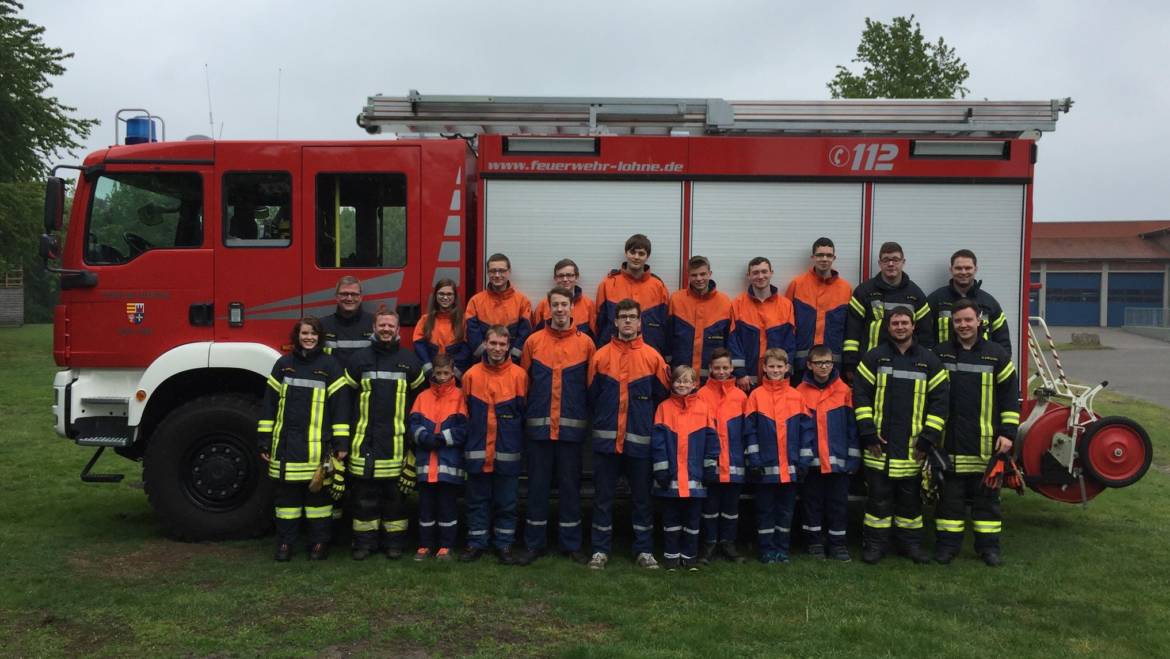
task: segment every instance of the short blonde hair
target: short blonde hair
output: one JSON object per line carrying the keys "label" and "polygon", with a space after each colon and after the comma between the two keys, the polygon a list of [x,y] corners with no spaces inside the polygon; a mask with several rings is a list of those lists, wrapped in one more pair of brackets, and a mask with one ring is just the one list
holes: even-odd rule
{"label": "short blonde hair", "polygon": [[768,360],[776,360],[788,365],[789,361],[786,351],[780,348],[770,348],[765,351],[763,362],[766,364]]}
{"label": "short blonde hair", "polygon": [[688,365],[677,365],[672,372],[672,382],[679,380],[685,376],[689,376],[693,382],[697,382],[698,378],[695,369]]}

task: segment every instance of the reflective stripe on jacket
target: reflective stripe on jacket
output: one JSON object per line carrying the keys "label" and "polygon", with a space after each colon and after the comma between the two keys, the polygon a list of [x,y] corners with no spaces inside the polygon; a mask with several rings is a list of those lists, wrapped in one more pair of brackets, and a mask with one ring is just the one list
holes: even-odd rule
{"label": "reflective stripe on jacket", "polygon": [[615,336],[609,343],[598,350],[591,359],[588,375],[589,397],[592,420],[593,451],[601,453],[616,453],[644,459],[650,457],[650,434],[657,403],[668,396],[667,365],[659,353],[639,337],[625,342]]}
{"label": "reflective stripe on jacket", "polygon": [[469,474],[494,473],[509,476],[520,475],[523,441],[523,427],[528,377],[522,368],[508,360],[498,365],[490,364],[485,356],[484,360],[469,369],[462,380],[467,401],[469,424],[467,439],[464,449],[465,466]]}
{"label": "reflective stripe on jacket", "polygon": [[[705,481],[713,478],[720,445],[714,428],[715,421],[710,409],[697,393],[684,396],[674,394],[660,404],[655,414],[651,438],[651,456],[655,482],[652,489],[655,496],[685,498],[701,498],[706,496]],[[665,490],[658,485],[657,478],[664,473],[670,478]]]}
{"label": "reflective stripe on jacket", "polygon": [[971,349],[964,349],[956,336],[952,341],[939,346],[936,351],[949,376],[949,415],[946,423],[943,447],[953,470],[960,473],[983,473],[993,454],[997,437],[1002,436],[1015,441],[1020,420],[1018,376],[1010,355],[997,343],[978,337]]}
{"label": "reflective stripe on jacket", "polygon": [[546,327],[530,335],[524,346],[520,366],[529,374],[529,386],[525,417],[525,436],[530,440],[544,440],[580,442],[586,438],[589,424],[588,401],[588,375],[589,363],[596,350],[592,338],[575,328],[562,330]]}
{"label": "reflective stripe on jacket", "polygon": [[828,279],[818,276],[812,268],[791,280],[785,295],[793,302],[795,316],[796,354],[795,367],[799,370],[804,370],[808,352],[814,345],[825,344],[833,353],[835,361],[840,362],[845,338],[845,328],[852,291],[850,284],[839,276],[834,269]]}
{"label": "reflective stripe on jacket", "polygon": [[915,336],[917,343],[930,346],[930,308],[925,295],[904,271],[901,280],[896,286],[887,283],[880,274],[861,284],[855,289],[849,302],[850,311],[847,317],[845,340],[843,347],[843,363],[846,368],[854,368],[866,353],[882,343],[888,336],[884,321],[886,313],[899,306],[909,307],[914,314]]}
{"label": "reflective stripe on jacket", "polygon": [[309,481],[318,467],[328,461],[332,452],[347,450],[350,431],[350,415],[346,373],[334,358],[319,349],[308,353],[298,350],[278,359],[267,379],[261,414],[257,429],[259,450],[270,455],[267,474],[274,479],[297,482]]}
{"label": "reflective stripe on jacket", "polygon": [[818,383],[811,372],[805,374],[803,381],[797,388],[813,418],[816,430],[816,440],[814,444],[810,466],[825,474],[832,473],[855,473],[860,466],[861,454],[850,387],[840,379],[838,372],[835,368],[825,384]]}
{"label": "reflective stripe on jacket", "polygon": [[358,351],[371,345],[374,316],[360,307],[352,317],[344,317],[338,312],[319,318],[324,333],[321,339],[325,352],[333,356],[343,368],[348,367],[350,357]]}
{"label": "reflective stripe on jacket", "polygon": [[744,425],[744,412],[748,396],[737,387],[732,379],[720,381],[711,378],[699,389],[698,394],[707,405],[714,417],[719,447],[716,472],[719,483],[743,483],[745,478],[743,431]]}
{"label": "reflective stripe on jacket", "polygon": [[353,413],[353,436],[346,462],[349,473],[362,478],[397,478],[402,472],[407,451],[406,432],[409,413],[415,396],[425,384],[425,375],[415,353],[395,341],[389,344],[375,340],[372,345],[352,355],[347,371],[351,384],[355,389]]}
{"label": "reflective stripe on jacket", "polygon": [[[466,475],[463,466],[463,452],[467,434],[468,411],[464,395],[453,379],[443,384],[432,384],[429,388],[420,393],[414,404],[410,418],[410,435],[415,444],[415,452],[419,483],[441,483],[463,484]],[[437,435],[442,440],[442,447],[435,450],[424,449],[416,443],[422,433]]]}
{"label": "reflective stripe on jacket", "polygon": [[936,447],[940,445],[949,407],[948,375],[938,357],[929,349],[914,342],[905,353],[901,353],[891,340],[887,339],[866,354],[857,368],[853,393],[858,432],[861,437],[876,435],[885,440],[880,458],[865,452],[863,458],[865,467],[888,471],[889,477],[894,479],[918,477],[921,468],[914,455],[916,443],[921,439]]}
{"label": "reflective stripe on jacket", "polygon": [[778,293],[778,289],[773,285],[768,299],[758,300],[749,289],[738,296],[731,305],[731,331],[729,336],[728,347],[731,353],[735,377],[750,376],[754,382],[758,381],[763,353],[770,348],[779,348],[786,351],[790,364],[795,363],[796,338],[792,302]]}
{"label": "reflective stripe on jacket", "polygon": [[731,300],[722,292],[715,290],[715,282],[711,279],[707,292],[701,295],[696,294],[690,287],[677,291],[671,295],[668,306],[669,351],[665,357],[670,366],[689,365],[704,379],[708,376],[707,364],[714,349],[726,346],[730,327]]}
{"label": "reflective stripe on jacket", "polygon": [[669,293],[665,285],[658,277],[650,272],[648,265],[639,279],[628,274],[624,263],[620,270],[612,270],[600,284],[596,297],[597,315],[596,326],[598,347],[604,347],[616,333],[615,320],[617,303],[627,298],[637,301],[641,307],[641,328],[643,340],[661,354],[667,354],[667,320]]}
{"label": "reflective stripe on jacket", "polygon": [[933,291],[927,299],[930,306],[932,334],[929,346],[940,346],[949,342],[953,334],[951,316],[953,305],[963,299],[970,299],[980,308],[981,334],[983,339],[992,341],[1002,346],[1008,354],[1012,355],[1012,346],[1006,316],[997,300],[981,288],[982,281],[975,281],[965,295],[954,287],[953,278],[948,284]]}
{"label": "reflective stripe on jacket", "polygon": [[815,440],[815,427],[801,396],[789,383],[787,379],[779,380],[764,379],[748,398],[745,410],[745,455],[748,466],[762,468],[763,472],[762,483],[782,484],[798,481],[800,470],[809,465]]}

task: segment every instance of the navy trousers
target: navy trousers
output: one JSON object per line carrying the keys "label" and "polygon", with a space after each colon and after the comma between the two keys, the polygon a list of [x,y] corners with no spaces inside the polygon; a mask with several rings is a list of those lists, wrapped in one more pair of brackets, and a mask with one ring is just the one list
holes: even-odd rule
{"label": "navy trousers", "polygon": [[653,552],[653,513],[650,494],[652,475],[651,459],[631,458],[621,454],[593,453],[593,459],[595,493],[592,526],[592,552],[610,554],[612,549],[612,536],[613,504],[619,476],[624,474],[631,493],[632,521],[634,539],[633,548],[634,555]]}
{"label": "navy trousers", "polygon": [[718,542],[735,542],[738,531],[738,520],[739,500],[743,487],[742,483],[720,483],[707,485],[707,495],[702,504],[702,529],[703,543],[714,544]]}
{"label": "navy trousers", "polygon": [[419,546],[427,549],[446,548],[450,550],[455,547],[458,520],[457,499],[461,486],[455,484],[438,482],[440,483],[419,483]]}
{"label": "navy trousers", "polygon": [[700,515],[704,499],[694,498],[661,497],[661,502],[664,548],[664,559],[678,558],[685,561],[697,558],[700,527]]}
{"label": "navy trousers", "polygon": [[526,547],[531,551],[543,552],[547,546],[551,486],[555,475],[558,493],[558,547],[562,552],[580,551],[582,539],[580,491],[581,469],[581,443],[559,441],[531,441],[526,445],[528,484],[527,516],[524,534]]}
{"label": "navy trousers", "polygon": [[465,494],[467,510],[467,544],[471,547],[483,549],[493,546],[498,549],[510,548],[514,544],[517,516],[518,476],[505,476],[492,473],[468,474]]}
{"label": "navy trousers", "polygon": [[756,489],[756,509],[759,552],[763,555],[778,550],[786,554],[790,551],[790,534],[795,505],[797,486],[793,483],[786,484],[757,484]]}
{"label": "navy trousers", "polygon": [[822,473],[814,469],[809,471],[801,487],[804,522],[802,528],[810,545],[827,543],[829,547],[844,546],[846,541],[848,506],[848,494],[850,475],[843,473]]}

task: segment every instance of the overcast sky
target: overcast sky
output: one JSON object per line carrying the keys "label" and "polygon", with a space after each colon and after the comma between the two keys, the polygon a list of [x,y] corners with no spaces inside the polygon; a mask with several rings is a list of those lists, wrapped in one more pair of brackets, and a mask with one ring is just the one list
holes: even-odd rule
{"label": "overcast sky", "polygon": [[265,139],[277,136],[277,81],[280,68],[279,136],[284,139],[363,138],[354,120],[370,94],[404,95],[412,88],[431,94],[717,97],[728,99],[824,99],[836,64],[850,64],[867,16],[881,21],[915,12],[928,39],[943,36],[969,66],[971,98],[998,100],[1042,100],[1071,96],[1076,104],[1040,142],[1034,205],[1037,220],[1170,219],[1166,170],[1170,162],[1170,82],[1165,59],[1170,37],[1170,2],[999,2],[959,3],[831,2],[641,1],[349,2],[238,0],[233,2],[25,0],[24,16],[46,28],[45,43],[75,53],[53,91],[82,116],[101,119],[85,150],[101,148],[114,141],[113,115],[121,107],[144,107],[165,118],[170,140],[209,131],[206,63],[216,132],[226,139]]}

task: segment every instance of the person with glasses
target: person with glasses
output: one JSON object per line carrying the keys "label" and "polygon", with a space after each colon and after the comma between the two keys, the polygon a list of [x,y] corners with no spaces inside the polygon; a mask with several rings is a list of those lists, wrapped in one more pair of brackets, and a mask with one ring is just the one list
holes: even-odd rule
{"label": "person with glasses", "polygon": [[812,245],[810,269],[794,278],[789,284],[785,295],[794,305],[796,333],[796,349],[794,365],[795,377],[798,383],[805,372],[809,351],[813,345],[824,345],[828,347],[834,360],[840,362],[845,338],[845,328],[853,286],[838,274],[833,266],[836,259],[835,246],[832,240],[826,237],[819,237]]}
{"label": "person with glasses", "polygon": [[797,389],[809,410],[816,428],[816,441],[812,448],[812,460],[800,491],[804,520],[802,529],[806,536],[810,555],[845,562],[851,560],[846,544],[849,484],[851,477],[860,468],[861,454],[850,387],[840,379],[832,350],[824,344],[818,344],[809,349],[806,373]]}
{"label": "person with glasses", "polygon": [[488,279],[486,289],[471,297],[466,307],[466,335],[472,361],[479,360],[486,349],[486,334],[488,327],[499,325],[508,328],[512,361],[518,364],[523,344],[531,331],[532,308],[529,298],[513,287],[510,280],[511,270],[510,259],[502,253],[494,253],[487,259],[486,268]]}
{"label": "person with glasses", "polygon": [[331,314],[320,319],[324,333],[323,342],[325,354],[331,354],[343,367],[347,367],[350,357],[358,351],[371,345],[371,329],[374,323],[374,317],[364,310],[361,284],[359,278],[349,275],[339,277],[335,288],[336,310]]}
{"label": "person with glasses", "polygon": [[456,282],[450,279],[440,279],[434,286],[421,327],[414,342],[414,348],[426,374],[431,371],[434,358],[441,353],[452,357],[456,379],[461,379],[463,371],[469,367],[469,352],[466,341],[466,329],[458,297]]}
{"label": "person with glasses", "polygon": [[589,567],[596,570],[604,569],[612,549],[613,505],[619,474],[623,473],[629,486],[632,506],[631,518],[634,536],[633,549],[638,567],[655,570],[658,566],[653,554],[653,516],[650,496],[652,473],[650,453],[651,430],[657,404],[667,397],[669,389],[667,364],[659,352],[643,341],[641,334],[642,310],[638,302],[627,297],[615,305],[613,338],[594,354],[590,362],[587,378],[592,419],[593,465],[595,490],[592,526],[592,554]]}
{"label": "person with glasses", "polygon": [[982,281],[974,279],[978,271],[976,254],[969,249],[960,249],[953,253],[950,259],[950,281],[930,294],[927,299],[931,310],[931,323],[934,333],[929,344],[941,346],[949,342],[951,338],[953,308],[962,300],[970,300],[975,303],[979,311],[982,338],[999,344],[1011,356],[1012,346],[1006,315],[997,300],[989,293],[982,289]]}
{"label": "person with glasses", "polygon": [[[579,276],[578,266],[572,259],[564,258],[555,263],[553,271],[555,287],[567,289],[572,292],[571,309],[572,324],[580,331],[592,339],[596,337],[595,321],[596,307],[593,301],[584,293],[578,284]],[[532,315],[532,328],[533,333],[548,325],[551,315],[548,301],[545,297],[538,304]]]}
{"label": "person with glasses", "polygon": [[864,355],[884,341],[888,335],[884,320],[890,310],[899,307],[910,308],[917,342],[925,346],[931,345],[930,309],[926,296],[904,271],[905,258],[903,249],[898,243],[890,241],[882,244],[879,250],[880,272],[855,288],[849,302],[849,312],[846,323],[842,360],[844,378],[851,382],[854,371]]}

